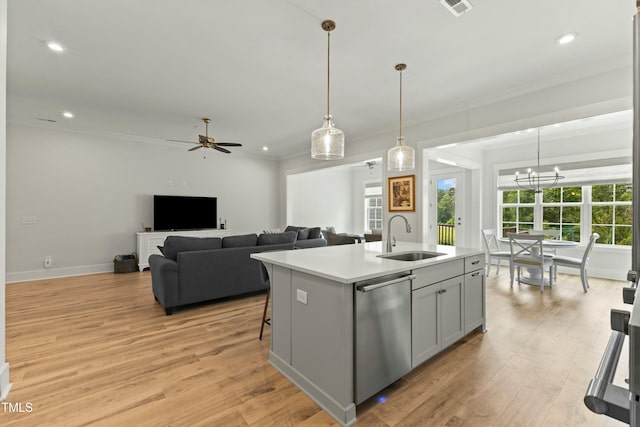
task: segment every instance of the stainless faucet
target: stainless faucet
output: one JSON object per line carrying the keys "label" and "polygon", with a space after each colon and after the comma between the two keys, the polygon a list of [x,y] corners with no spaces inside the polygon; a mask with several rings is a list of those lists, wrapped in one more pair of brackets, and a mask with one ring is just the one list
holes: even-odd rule
{"label": "stainless faucet", "polygon": [[400,217],[401,218],[405,221],[406,227],[406,232],[410,234],[412,230],[410,225],[407,219],[402,215],[397,214],[389,218],[387,225],[386,253],[391,253],[392,251],[391,232],[391,224],[392,220],[396,217]]}

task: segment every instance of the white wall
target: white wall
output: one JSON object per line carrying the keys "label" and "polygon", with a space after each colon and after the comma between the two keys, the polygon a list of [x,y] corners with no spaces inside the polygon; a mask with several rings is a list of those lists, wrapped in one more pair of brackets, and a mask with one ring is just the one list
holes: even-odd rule
{"label": "white wall", "polygon": [[326,228],[328,226],[334,226],[337,232],[351,232],[352,228],[351,203],[352,198],[351,189],[351,171],[346,168],[333,168],[329,169],[291,175],[287,179],[287,206],[288,213],[285,225],[316,227]]}
{"label": "white wall", "polygon": [[[159,194],[218,197],[218,216],[227,219],[229,228],[233,234],[257,232],[277,226],[278,194],[277,162],[243,157],[236,154],[225,155],[212,150],[189,152],[179,144],[135,141],[10,124],[7,135],[7,204],[6,212],[7,236],[7,280],[11,281],[113,270],[113,255],[133,252],[136,248],[135,232],[141,229],[141,223],[151,227],[153,220],[153,194]],[[43,261],[46,255],[53,256],[53,269],[44,270]],[[37,224],[22,224],[22,216],[36,216]]]}
{"label": "white wall", "polygon": [[[6,182],[6,80],[7,27],[7,0],[0,0],[0,200],[3,206],[6,206],[5,200]],[[6,239],[5,220],[5,207],[0,210],[0,400],[5,400],[11,387],[9,375],[9,365],[6,361],[6,345],[5,322],[6,317],[5,306],[5,281],[4,277],[5,269],[5,256],[6,252],[5,243]]]}

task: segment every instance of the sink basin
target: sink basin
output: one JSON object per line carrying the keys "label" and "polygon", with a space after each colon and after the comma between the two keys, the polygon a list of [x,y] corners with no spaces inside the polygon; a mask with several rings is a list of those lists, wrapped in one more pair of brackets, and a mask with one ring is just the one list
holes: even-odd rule
{"label": "sink basin", "polygon": [[393,254],[393,253],[388,254],[380,255],[378,257],[396,260],[403,261],[415,261],[432,258],[444,255],[447,255],[444,253],[433,252],[421,251],[415,252],[406,252]]}

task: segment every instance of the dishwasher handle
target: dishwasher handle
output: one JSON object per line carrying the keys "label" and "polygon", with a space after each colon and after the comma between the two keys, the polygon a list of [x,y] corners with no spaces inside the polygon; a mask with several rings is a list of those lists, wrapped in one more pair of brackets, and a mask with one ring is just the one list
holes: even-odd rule
{"label": "dishwasher handle", "polygon": [[399,278],[379,283],[367,285],[367,284],[358,285],[356,290],[363,292],[369,292],[381,288],[398,283],[408,280],[412,280],[417,277],[413,274],[405,276]]}

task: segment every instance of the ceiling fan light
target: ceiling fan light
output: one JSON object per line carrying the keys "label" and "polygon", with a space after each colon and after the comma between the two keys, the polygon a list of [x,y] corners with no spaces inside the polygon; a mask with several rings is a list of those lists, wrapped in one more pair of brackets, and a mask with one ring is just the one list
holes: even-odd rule
{"label": "ceiling fan light", "polygon": [[324,117],[323,123],[322,127],[313,131],[311,135],[311,155],[313,159],[324,160],[334,160],[344,158],[344,132],[334,126],[331,115],[329,115]]}
{"label": "ceiling fan light", "polygon": [[396,145],[387,151],[387,167],[388,171],[395,172],[410,170],[415,168],[415,153],[413,148],[402,143],[404,137],[399,137]]}

